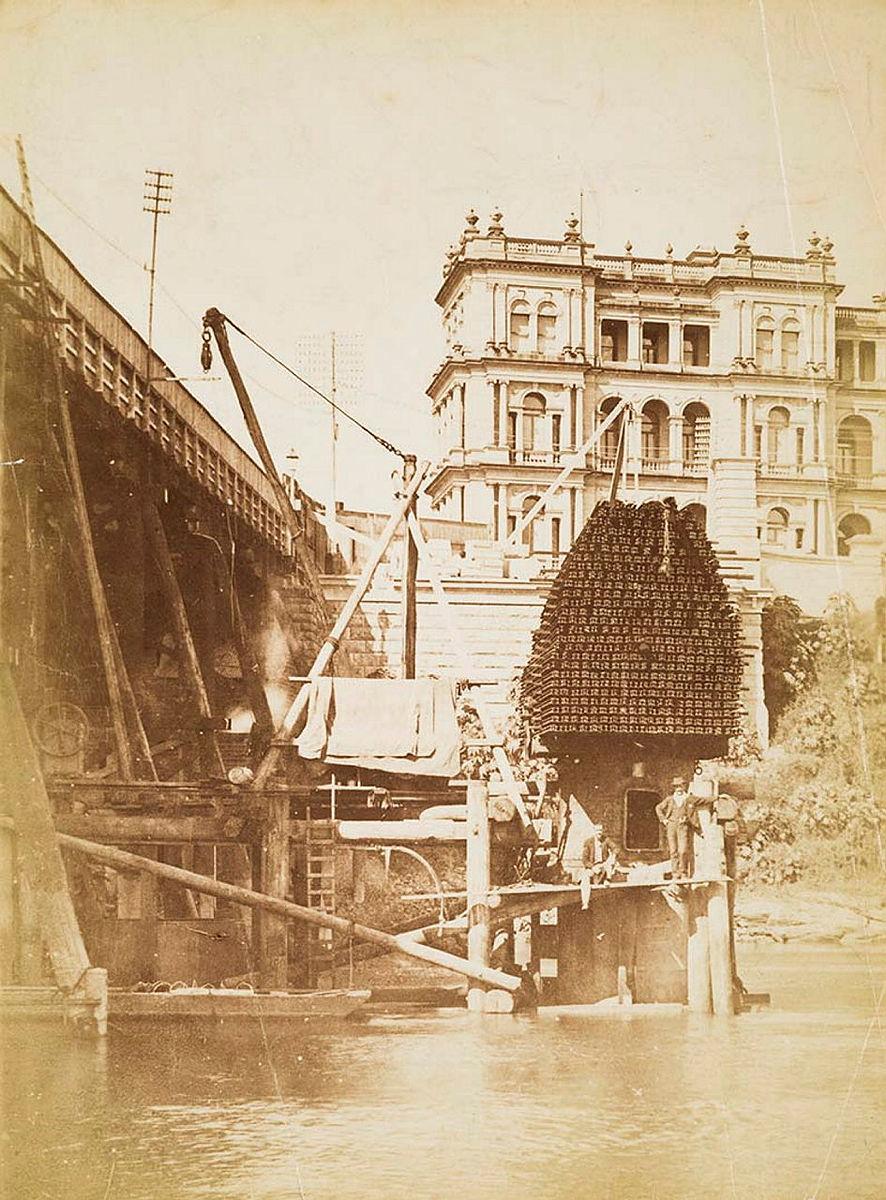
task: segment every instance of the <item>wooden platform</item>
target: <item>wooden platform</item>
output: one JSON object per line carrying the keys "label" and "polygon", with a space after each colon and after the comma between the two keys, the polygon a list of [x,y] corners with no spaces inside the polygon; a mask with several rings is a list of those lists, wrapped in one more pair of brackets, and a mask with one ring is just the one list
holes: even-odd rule
{"label": "wooden platform", "polygon": [[[108,993],[110,1022],[133,1019],[215,1020],[235,1018],[239,1021],[254,1019],[341,1019],[352,1015],[370,1000],[371,993],[368,989],[334,990],[319,992],[281,992],[257,993],[236,989],[182,988],[175,991],[143,992],[112,990]],[[0,989],[0,1016],[5,1020],[64,1020],[68,1014],[68,1001],[58,989],[51,987],[8,987]]]}
{"label": "wooden platform", "polygon": [[342,1018],[350,1016],[370,1000],[370,990],[334,990],[319,992],[278,992],[256,993],[234,989],[184,988],[166,992],[133,992],[112,990],[109,994],[109,1018],[112,1022],[119,1018],[150,1019],[291,1019]]}

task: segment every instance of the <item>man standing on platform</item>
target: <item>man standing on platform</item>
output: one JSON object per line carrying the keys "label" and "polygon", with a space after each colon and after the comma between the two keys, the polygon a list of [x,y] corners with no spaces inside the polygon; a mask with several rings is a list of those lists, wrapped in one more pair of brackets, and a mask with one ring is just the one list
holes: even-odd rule
{"label": "man standing on platform", "polygon": [[690,878],[692,874],[692,822],[693,808],[691,799],[686,787],[686,781],[680,777],[672,779],[672,792],[657,804],[655,811],[660,822],[665,828],[671,863],[672,878]]}

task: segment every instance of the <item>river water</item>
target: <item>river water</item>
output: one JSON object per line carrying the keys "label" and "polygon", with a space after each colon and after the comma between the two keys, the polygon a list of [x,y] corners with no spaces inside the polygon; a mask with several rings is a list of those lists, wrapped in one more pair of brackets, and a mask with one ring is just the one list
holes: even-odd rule
{"label": "river water", "polygon": [[740,946],[740,973],[751,991],[771,991],[772,1007],[730,1021],[669,1014],[604,1018],[577,1013],[531,1017],[481,1016],[459,1011],[376,1017],[317,1028],[187,1032],[166,1025],[136,1032],[114,1029],[103,1047],[74,1043],[60,1031],[20,1026],[3,1031],[3,1180],[14,1200],[198,1200],[368,1200],[628,1200],[874,1200],[886,1196],[884,1036],[877,1007],[886,986],[886,950],[753,945]]}

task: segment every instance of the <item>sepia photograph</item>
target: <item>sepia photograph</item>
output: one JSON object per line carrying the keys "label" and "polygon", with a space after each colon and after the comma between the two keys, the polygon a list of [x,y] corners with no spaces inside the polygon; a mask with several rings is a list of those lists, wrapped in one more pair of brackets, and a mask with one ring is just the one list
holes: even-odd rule
{"label": "sepia photograph", "polygon": [[886,0],[0,0],[0,1196],[9,1200],[881,1200],[886,1180]]}

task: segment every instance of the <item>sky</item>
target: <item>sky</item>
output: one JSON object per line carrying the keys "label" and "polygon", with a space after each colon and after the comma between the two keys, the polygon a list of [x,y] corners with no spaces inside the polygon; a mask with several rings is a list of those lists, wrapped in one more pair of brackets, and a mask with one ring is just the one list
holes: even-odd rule
{"label": "sky", "polygon": [[[179,376],[199,376],[199,331],[203,310],[215,305],[296,369],[319,370],[305,347],[331,331],[363,349],[357,387],[343,395],[361,420],[404,450],[432,457],[433,441],[427,386],[445,351],[435,296],[447,247],[459,237],[468,207],[485,216],[500,205],[508,234],[556,238],[583,193],[584,234],[601,252],[618,253],[630,238],[636,255],[660,255],[669,241],[679,256],[701,243],[730,249],[742,221],[758,253],[803,253],[812,229],[833,238],[845,303],[866,304],[886,281],[886,0],[552,0],[548,3],[295,0],[0,0],[0,182],[19,195],[13,137],[24,137],[39,221],[97,288],[142,331],[146,329],[150,219],[141,209],[144,170],[174,171],[173,207],[160,223],[154,344]],[[279,465],[296,467],[304,487],[326,499],[331,469],[329,410],[246,343],[233,342]],[[398,459],[343,423],[336,458],[337,498],[357,507],[388,508]],[[243,445],[250,445],[229,383],[217,358],[211,381],[188,386]]]}

